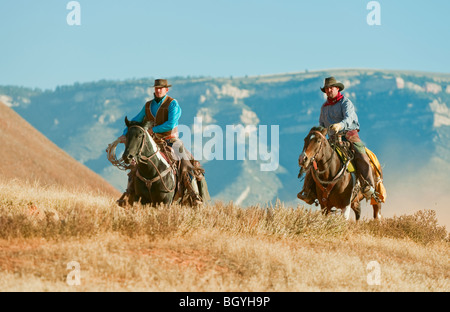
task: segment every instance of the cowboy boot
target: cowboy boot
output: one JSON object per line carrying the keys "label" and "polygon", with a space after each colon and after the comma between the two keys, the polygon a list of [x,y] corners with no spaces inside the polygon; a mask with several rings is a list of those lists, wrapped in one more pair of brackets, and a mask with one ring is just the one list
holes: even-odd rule
{"label": "cowboy boot", "polygon": [[367,200],[371,199],[371,198],[374,194],[375,193],[375,189],[371,186],[370,185],[366,185],[363,189],[362,192],[364,196]]}
{"label": "cowboy boot", "polygon": [[372,167],[371,169],[370,161],[366,153],[362,153],[355,149],[355,153],[354,156],[355,162],[357,169],[360,174],[366,185],[363,187],[362,192],[366,199],[370,199],[374,195],[375,191],[375,184],[373,176]]}
{"label": "cowboy boot", "polygon": [[310,170],[305,176],[303,189],[297,194],[297,197],[301,200],[305,201],[307,204],[311,205],[316,202],[315,201],[317,197],[315,190],[315,188],[314,181],[311,175]]}
{"label": "cowboy boot", "polygon": [[201,198],[197,182],[196,178],[192,176],[190,176],[192,189],[194,193],[193,203],[195,205],[202,205],[203,203],[202,198]]}

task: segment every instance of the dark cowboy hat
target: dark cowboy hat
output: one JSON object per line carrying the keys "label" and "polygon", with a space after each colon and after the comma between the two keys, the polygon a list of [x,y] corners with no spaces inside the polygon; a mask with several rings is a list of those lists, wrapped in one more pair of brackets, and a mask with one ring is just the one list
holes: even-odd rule
{"label": "dark cowboy hat", "polygon": [[336,86],[337,87],[341,90],[339,91],[343,91],[345,87],[344,86],[341,82],[337,81],[334,77],[330,77],[326,78],[324,83],[324,87],[320,88],[322,92],[326,93],[325,92],[325,88],[328,87]]}
{"label": "dark cowboy hat", "polygon": [[166,79],[156,79],[153,86],[151,87],[167,88],[172,86],[173,85],[169,85]]}

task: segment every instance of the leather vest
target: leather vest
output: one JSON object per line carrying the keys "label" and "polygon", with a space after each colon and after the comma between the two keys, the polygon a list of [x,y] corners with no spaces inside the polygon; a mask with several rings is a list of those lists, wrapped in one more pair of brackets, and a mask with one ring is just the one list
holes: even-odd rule
{"label": "leather vest", "polygon": [[[150,107],[153,100],[146,102],[145,106],[146,116],[147,120],[153,121],[155,126],[158,126],[168,121],[169,107],[174,98],[167,96],[159,108],[155,117],[152,113]],[[157,136],[166,140],[172,138],[178,137],[178,130],[176,126],[175,128],[169,131],[162,133],[156,133]]]}

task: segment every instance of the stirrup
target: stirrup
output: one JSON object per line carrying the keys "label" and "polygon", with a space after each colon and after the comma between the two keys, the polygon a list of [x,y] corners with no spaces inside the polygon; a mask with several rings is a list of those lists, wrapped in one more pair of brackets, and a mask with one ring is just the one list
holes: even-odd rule
{"label": "stirrup", "polygon": [[372,195],[373,197],[375,193],[375,190],[372,186],[368,185],[364,188],[363,193],[364,196],[367,200],[371,199]]}
{"label": "stirrup", "polygon": [[379,196],[379,193],[378,192],[374,192],[374,194],[372,196],[377,203],[382,203],[382,201]]}

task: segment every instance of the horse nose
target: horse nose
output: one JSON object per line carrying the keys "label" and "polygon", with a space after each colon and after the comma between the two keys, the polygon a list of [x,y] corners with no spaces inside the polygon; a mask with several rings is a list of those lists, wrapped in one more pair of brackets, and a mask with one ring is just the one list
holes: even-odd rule
{"label": "horse nose", "polygon": [[305,153],[302,153],[299,157],[298,162],[300,167],[301,166],[305,163],[307,157],[306,157]]}
{"label": "horse nose", "polygon": [[131,155],[127,154],[123,154],[122,156],[122,160],[126,163],[128,164],[131,160],[133,157]]}

